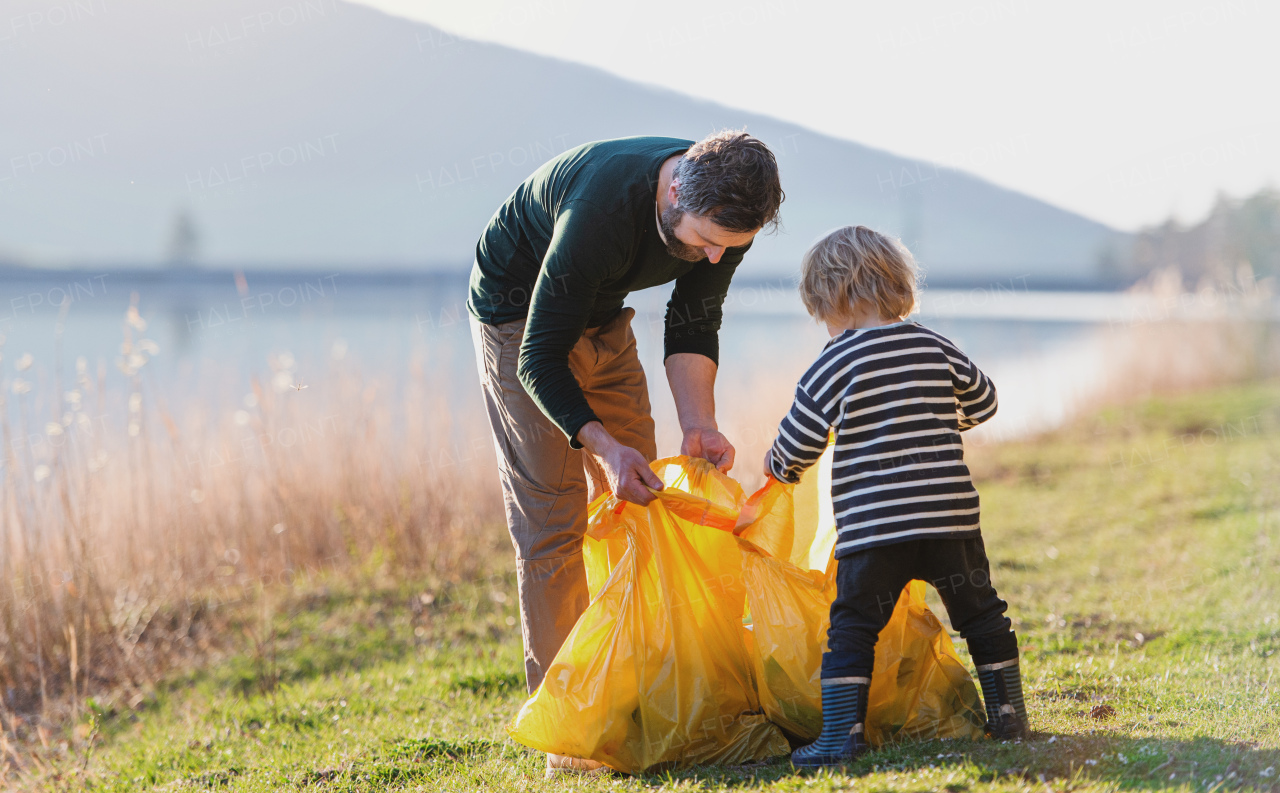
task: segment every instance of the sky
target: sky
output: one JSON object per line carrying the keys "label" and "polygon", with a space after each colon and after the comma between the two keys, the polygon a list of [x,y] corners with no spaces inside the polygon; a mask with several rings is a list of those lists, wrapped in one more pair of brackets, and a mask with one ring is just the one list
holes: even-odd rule
{"label": "sky", "polygon": [[1133,229],[1175,216],[1186,222],[1201,219],[1221,191],[1237,197],[1280,182],[1280,108],[1274,83],[1280,72],[1280,4],[1262,0],[1042,3],[1031,0],[868,2],[645,0],[357,0],[389,13],[435,25],[451,33],[602,68],[622,77],[784,119],[833,136],[972,173],[1122,229]]}

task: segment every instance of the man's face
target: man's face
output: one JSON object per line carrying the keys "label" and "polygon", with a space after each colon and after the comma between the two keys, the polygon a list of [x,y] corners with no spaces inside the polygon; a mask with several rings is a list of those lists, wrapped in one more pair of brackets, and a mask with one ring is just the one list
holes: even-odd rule
{"label": "man's face", "polygon": [[758,230],[749,232],[737,232],[725,230],[708,218],[685,212],[674,204],[661,213],[661,225],[668,252],[673,256],[682,260],[694,262],[705,259],[717,264],[727,248],[744,246],[752,241]]}

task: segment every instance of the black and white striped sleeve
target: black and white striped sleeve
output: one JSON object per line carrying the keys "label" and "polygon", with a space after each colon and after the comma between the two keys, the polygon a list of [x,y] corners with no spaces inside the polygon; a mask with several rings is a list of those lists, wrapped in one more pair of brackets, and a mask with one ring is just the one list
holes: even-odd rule
{"label": "black and white striped sleeve", "polygon": [[769,467],[773,476],[781,481],[795,483],[799,481],[802,473],[817,462],[827,445],[830,431],[835,423],[835,416],[826,414],[838,412],[839,400],[832,400],[833,404],[826,411],[809,396],[802,386],[797,387],[795,399],[791,408],[780,424],[778,434],[770,452]]}
{"label": "black and white striped sleeve", "polygon": [[998,405],[995,385],[975,364],[964,355],[953,349],[948,354],[951,363],[957,406],[958,429],[962,432],[973,428],[986,421],[996,414]]}

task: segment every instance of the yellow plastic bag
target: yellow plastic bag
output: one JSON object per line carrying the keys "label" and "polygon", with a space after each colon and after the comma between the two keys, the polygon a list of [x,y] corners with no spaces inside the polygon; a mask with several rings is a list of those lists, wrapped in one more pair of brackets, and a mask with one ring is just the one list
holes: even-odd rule
{"label": "yellow plastic bag", "polygon": [[874,746],[902,740],[924,740],[940,738],[979,738],[983,736],[984,710],[971,676],[958,657],[948,634],[925,603],[926,583],[917,580],[909,583],[902,593],[889,622],[881,632],[876,647],[875,667],[869,694],[866,733],[868,741]]}
{"label": "yellow plastic bag", "polygon": [[[626,773],[713,763],[742,763],[787,753],[790,748],[784,734],[798,744],[812,740],[821,729],[820,669],[834,587],[834,525],[797,525],[797,518],[824,523],[831,513],[797,501],[823,497],[822,487],[797,488],[773,481],[747,500],[739,485],[704,461],[680,457],[653,463],[667,488],[646,508],[619,502],[607,494],[593,503],[584,554],[592,600],[555,659],[538,691],[527,701],[508,730],[517,741],[540,750],[597,760]],[[982,718],[977,693],[946,632],[924,605],[924,583],[914,582],[904,593],[880,638],[869,702],[868,737],[875,744],[911,737],[978,737]],[[825,547],[824,570],[805,569],[790,560],[810,560]],[[808,547],[793,548],[797,534]]]}
{"label": "yellow plastic bag", "polygon": [[[832,451],[831,446],[794,489],[792,511],[796,543],[788,555],[780,548],[770,550],[776,559],[791,558],[791,565],[758,555],[743,562],[750,609],[761,614],[754,627],[760,694],[766,712],[795,742],[804,743],[816,738],[821,728],[820,666],[829,622],[829,606],[835,595],[835,558],[836,524],[830,498]],[[868,706],[867,739],[875,747],[894,741],[982,737],[985,715],[979,695],[966,666],[961,662],[948,633],[925,604],[926,583],[914,580],[903,590],[888,623],[879,636]],[[773,480],[750,500],[766,501],[768,491],[792,488]],[[797,575],[796,565],[824,569]],[[755,525],[742,532],[743,539],[754,539]],[[758,522],[776,518],[763,513]]]}
{"label": "yellow plastic bag", "polygon": [[745,599],[738,542],[730,532],[743,499],[740,487],[725,477],[709,477],[704,467],[657,464],[653,466],[669,489],[646,509],[605,497],[593,503],[589,536],[585,546],[589,586],[599,589],[552,663],[541,686],[523,707],[510,730],[515,739],[538,750],[594,759],[626,773],[700,764],[741,764],[783,754],[790,750],[785,736],[762,714],[742,624]]}

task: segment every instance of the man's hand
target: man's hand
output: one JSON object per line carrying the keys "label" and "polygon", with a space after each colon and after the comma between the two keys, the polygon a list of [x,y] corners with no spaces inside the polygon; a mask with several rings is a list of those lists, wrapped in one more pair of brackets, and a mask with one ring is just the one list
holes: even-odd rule
{"label": "man's hand", "polygon": [[665,365],[683,435],[680,454],[707,459],[722,472],[728,472],[734,464],[735,448],[717,429],[713,394],[717,366],[709,357],[693,353],[676,353],[667,357]]}
{"label": "man's hand", "polygon": [[773,473],[771,465],[772,457],[772,446],[766,450],[763,461],[763,472],[766,478],[766,481],[771,478],[776,478]]}
{"label": "man's hand", "polygon": [[717,430],[692,428],[684,431],[680,454],[708,460],[722,472],[728,472],[732,467],[735,455],[735,449],[725,436]]}
{"label": "man's hand", "polygon": [[651,469],[648,462],[638,450],[621,444],[608,433],[600,422],[593,421],[583,426],[577,433],[577,438],[588,451],[597,458],[605,475],[610,490],[618,499],[644,506],[655,499],[649,489],[662,490],[664,486],[661,480]]}

